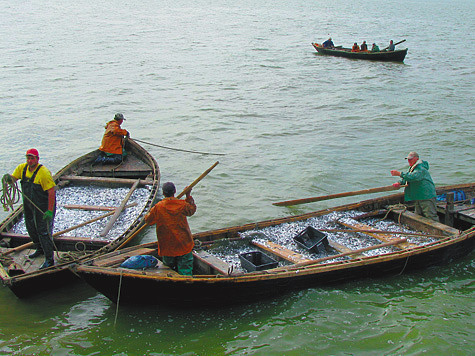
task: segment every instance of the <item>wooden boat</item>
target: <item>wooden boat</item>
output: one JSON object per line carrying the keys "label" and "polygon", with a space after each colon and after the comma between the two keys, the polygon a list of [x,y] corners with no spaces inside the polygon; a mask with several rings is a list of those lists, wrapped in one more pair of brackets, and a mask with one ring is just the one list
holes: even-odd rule
{"label": "wooden boat", "polygon": [[[83,260],[117,249],[127,242],[144,223],[144,216],[156,199],[159,190],[160,172],[157,162],[149,153],[130,138],[126,143],[127,158],[119,165],[92,165],[100,150],[93,151],[75,160],[63,168],[53,177],[57,185],[57,208],[53,233],[55,248],[55,266],[40,270],[39,267],[45,259],[40,257],[32,259],[28,258],[28,254],[32,253],[33,244],[24,227],[22,204],[0,224],[0,277],[4,285],[8,286],[19,298],[75,280],[80,280],[67,267],[73,262]],[[73,205],[61,204],[62,197],[67,201],[72,198],[102,200],[101,206]],[[133,197],[140,193],[140,202],[132,203]],[[106,205],[113,200],[119,203],[111,207]],[[89,231],[85,236],[80,234],[81,229]],[[126,215],[126,225],[119,222]],[[97,198],[99,192],[106,196]],[[18,233],[19,229],[24,229],[24,233]],[[59,225],[64,227],[58,232]]]}
{"label": "wooden boat", "polygon": [[352,52],[351,48],[338,47],[332,48],[334,49],[325,48],[320,45],[316,43],[312,43],[313,47],[317,50],[318,53],[325,55],[340,57],[369,60],[378,61],[384,61],[403,62],[407,54],[408,49],[406,49],[391,51],[372,52],[370,51],[356,52]]}
{"label": "wooden boat", "polygon": [[[438,194],[446,194],[450,198],[454,191],[462,191],[466,198],[460,202],[442,201],[438,203],[439,223],[415,214],[402,205],[403,193],[372,199],[296,216],[292,216],[195,234],[194,239],[202,245],[194,250],[194,277],[179,276],[176,272],[160,263],[156,267],[139,270],[121,268],[121,263],[133,255],[151,255],[157,257],[155,242],[139,245],[110,253],[70,267],[90,285],[114,302],[133,304],[165,304],[192,305],[240,303],[254,301],[260,298],[278,296],[287,291],[360,279],[396,275],[442,263],[447,263],[470,253],[474,249],[475,233],[475,198],[475,183],[461,185],[438,187]],[[292,240],[297,230],[292,230],[294,225],[302,227],[318,223],[319,219],[331,221],[340,228],[317,230],[326,235],[328,242],[325,253],[310,254],[304,250],[271,241],[282,229],[292,231],[283,235],[284,240]],[[259,253],[280,262],[271,269],[258,270],[263,263],[255,262],[255,271],[239,271],[237,265],[232,265],[223,257],[216,254],[216,248],[232,252],[232,244],[245,245],[245,251],[254,250],[248,253]],[[393,228],[389,232],[369,225],[380,220]],[[343,233],[351,236],[348,243],[339,241],[338,235]],[[366,246],[356,249],[351,247],[353,242],[365,242]],[[353,218],[339,218],[336,223],[333,218],[350,213]]]}

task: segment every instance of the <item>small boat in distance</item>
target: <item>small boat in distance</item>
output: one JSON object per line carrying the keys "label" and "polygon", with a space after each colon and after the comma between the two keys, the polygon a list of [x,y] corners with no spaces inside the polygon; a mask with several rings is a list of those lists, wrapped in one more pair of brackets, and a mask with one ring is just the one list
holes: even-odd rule
{"label": "small boat in distance", "polygon": [[[179,275],[160,261],[153,267],[135,270],[120,266],[132,256],[147,255],[136,259],[155,257],[158,261],[156,241],[115,251],[72,266],[73,270],[91,286],[114,302],[139,305],[148,304],[173,304],[193,306],[245,303],[263,298],[279,296],[288,291],[351,281],[360,278],[373,278],[397,275],[439,264],[446,263],[471,253],[475,244],[475,183],[437,187],[440,200],[437,207],[440,223],[423,217],[405,209],[403,193],[395,194],[300,215],[253,223],[195,234],[194,269],[192,277]],[[454,203],[454,194],[463,198]]]}
{"label": "small boat in distance", "polygon": [[356,59],[360,59],[378,61],[382,61],[403,62],[406,56],[408,50],[407,48],[402,50],[373,52],[369,51],[352,52],[352,48],[345,48],[340,46],[332,48],[325,48],[319,44],[315,43],[312,43],[313,47],[316,49],[319,54],[326,55]]}
{"label": "small boat in distance", "polygon": [[85,260],[121,247],[131,240],[144,223],[144,216],[155,202],[158,196],[160,177],[160,171],[156,160],[143,148],[132,139],[125,141],[126,159],[118,165],[92,165],[100,150],[95,150],[78,158],[60,170],[53,178],[57,186],[56,195],[57,206],[52,235],[55,247],[55,266],[39,270],[44,258],[31,258],[27,257],[35,250],[25,227],[22,204],[16,209],[0,224],[0,277],[4,285],[8,286],[17,297],[23,297],[34,294],[40,291],[55,288],[78,279],[68,267],[71,263]]}

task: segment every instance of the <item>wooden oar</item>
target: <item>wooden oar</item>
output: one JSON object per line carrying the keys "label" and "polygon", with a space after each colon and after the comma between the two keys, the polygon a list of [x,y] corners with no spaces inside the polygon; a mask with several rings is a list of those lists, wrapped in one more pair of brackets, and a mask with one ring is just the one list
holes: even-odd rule
{"label": "wooden oar", "polygon": [[180,198],[184,195],[190,190],[200,181],[207,175],[208,175],[210,171],[216,167],[219,163],[219,161],[216,161],[215,163],[202,174],[179,194],[176,198]]}
{"label": "wooden oar", "polygon": [[319,201],[332,199],[350,196],[360,195],[381,192],[390,191],[399,189],[392,186],[387,186],[381,187],[349,192],[333,194],[329,195],[300,199],[278,202],[272,204],[278,206],[289,206],[314,202]]}
{"label": "wooden oar", "polygon": [[100,234],[101,237],[105,237],[108,233],[112,227],[119,216],[125,208],[126,205],[132,194],[135,190],[139,184],[140,180],[137,180],[130,189],[128,193],[121,203],[121,205],[116,209],[115,210],[113,215],[109,220],[106,226]]}
{"label": "wooden oar", "polygon": [[[177,198],[181,198],[182,196],[186,194],[186,192],[193,188],[196,184],[200,181],[213,169],[219,164],[219,161],[217,161],[194,181],[180,193],[177,197]],[[119,249],[120,249],[126,245],[136,236],[149,225],[145,224],[141,227],[134,233],[125,240],[118,248]]]}
{"label": "wooden oar", "polygon": [[[402,43],[406,41],[405,39],[403,40],[398,42],[393,45],[395,46]],[[390,47],[388,46],[381,51],[383,51],[388,49]]]}

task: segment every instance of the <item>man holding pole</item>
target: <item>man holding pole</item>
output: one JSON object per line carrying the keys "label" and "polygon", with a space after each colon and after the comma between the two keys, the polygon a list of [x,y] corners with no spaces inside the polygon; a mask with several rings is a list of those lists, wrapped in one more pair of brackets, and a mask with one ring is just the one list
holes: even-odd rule
{"label": "man holding pole", "polygon": [[163,263],[175,270],[182,275],[192,276],[193,266],[193,256],[192,251],[194,243],[191,231],[187,221],[187,216],[192,216],[196,211],[196,206],[194,200],[191,195],[191,188],[185,189],[186,199],[182,200],[174,197],[176,190],[175,185],[171,182],[165,182],[162,187],[162,191],[165,198],[156,204],[145,217],[146,224],[151,225],[156,224],[156,233],[158,244],[158,255],[162,257]]}
{"label": "man holding pole", "polygon": [[393,184],[394,187],[399,189],[401,185],[408,184],[405,188],[405,201],[414,201],[415,205],[415,213],[426,217],[438,222],[439,221],[436,208],[436,190],[433,181],[429,172],[429,165],[427,161],[420,160],[417,152],[410,152],[406,158],[408,161],[410,167],[408,172],[406,173],[395,170],[391,170],[391,176],[400,176],[402,179],[398,182]]}
{"label": "man holding pole", "polygon": [[17,166],[12,175],[8,174],[4,175],[3,179],[11,184],[20,179],[20,183],[22,188],[24,217],[26,227],[29,235],[35,244],[36,250],[27,257],[34,258],[44,254],[45,260],[40,269],[46,268],[54,265],[54,246],[51,235],[53,227],[53,223],[56,207],[55,183],[48,169],[39,163],[39,154],[36,149],[32,148],[26,151],[26,162]]}

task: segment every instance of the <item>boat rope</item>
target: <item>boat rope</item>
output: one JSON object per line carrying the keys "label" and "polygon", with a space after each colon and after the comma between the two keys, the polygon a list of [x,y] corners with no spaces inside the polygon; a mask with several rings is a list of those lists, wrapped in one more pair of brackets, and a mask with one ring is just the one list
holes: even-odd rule
{"label": "boat rope", "polygon": [[399,204],[390,205],[387,207],[387,211],[384,217],[379,220],[380,221],[385,220],[391,211],[396,210],[401,210],[401,211],[398,215],[398,224],[401,224],[401,217],[404,212],[407,211],[407,207],[403,204],[399,203]]}
{"label": "boat rope", "polygon": [[159,145],[151,143],[134,138],[134,142],[135,141],[153,146],[167,149],[177,151],[192,153],[207,155],[214,155],[223,156],[226,154],[220,153],[216,153],[204,152],[188,150],[175,148]]}
{"label": "boat rope", "polygon": [[408,255],[406,259],[405,263],[402,269],[398,275],[402,275],[405,270],[408,263],[409,258],[410,256]]}
{"label": "boat rope", "polygon": [[9,211],[9,209],[14,210],[13,205],[19,202],[21,192],[20,191],[18,187],[17,182],[11,183],[7,182],[3,177],[2,179],[2,192],[0,200],[3,206],[4,210],[5,211]]}
{"label": "boat rope", "polygon": [[121,292],[122,278],[122,269],[120,272],[119,286],[118,289],[118,293],[116,306],[116,310],[114,322],[114,328],[116,325],[117,319],[119,307],[120,297]]}

